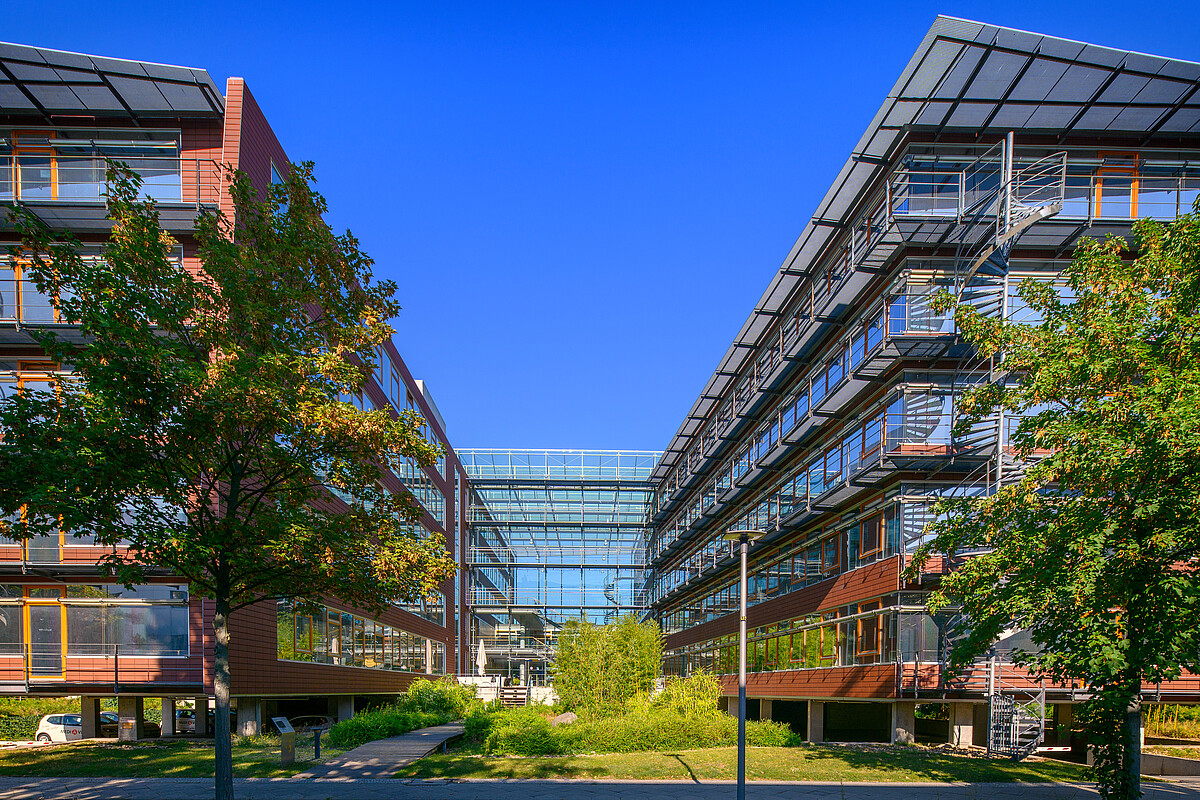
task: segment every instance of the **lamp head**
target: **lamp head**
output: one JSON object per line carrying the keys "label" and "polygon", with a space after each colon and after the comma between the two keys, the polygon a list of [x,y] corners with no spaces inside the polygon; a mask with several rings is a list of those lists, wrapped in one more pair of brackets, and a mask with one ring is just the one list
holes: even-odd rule
{"label": "lamp head", "polygon": [[736,542],[747,541],[754,541],[768,534],[765,531],[754,529],[741,529],[737,530],[731,530],[722,535],[723,539]]}

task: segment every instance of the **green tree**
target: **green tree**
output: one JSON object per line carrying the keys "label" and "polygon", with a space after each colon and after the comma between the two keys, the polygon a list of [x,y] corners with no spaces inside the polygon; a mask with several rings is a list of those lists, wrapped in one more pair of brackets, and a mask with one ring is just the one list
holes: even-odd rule
{"label": "green tree", "polygon": [[229,617],[252,603],[281,597],[310,602],[328,594],[377,612],[389,601],[410,601],[433,592],[455,571],[442,540],[414,527],[420,511],[412,496],[383,489],[412,462],[432,466],[440,453],[420,435],[420,418],[411,412],[362,411],[346,400],[367,382],[376,348],[392,333],[386,321],[398,311],[393,282],[372,282],[371,263],[350,234],[335,236],[322,219],[326,203],[311,189],[312,164],[303,164],[260,199],[242,173],[229,173],[235,219],[202,212],[195,227],[202,274],[188,274],[173,257],[175,242],[161,230],[154,204],[140,200],[137,176],[116,164],[111,168],[108,210],[114,229],[100,259],[84,258],[71,237],[56,237],[27,209],[13,209],[27,270],[64,319],[77,325],[67,336],[51,328],[31,332],[51,358],[71,370],[51,391],[25,391],[0,405],[0,512],[24,511],[3,533],[19,539],[48,534],[94,535],[96,543],[115,547],[101,562],[121,583],[137,583],[153,568],[186,578],[192,590],[215,600],[216,797],[233,797],[229,720]]}
{"label": "green tree", "polygon": [[913,571],[933,553],[986,549],[944,578],[930,605],[934,608],[961,601],[971,632],[952,657],[960,665],[983,654],[1006,628],[1028,629],[1037,652],[1018,653],[1019,660],[1054,681],[1082,680],[1092,694],[1082,714],[1096,755],[1095,773],[1104,798],[1140,797],[1140,699],[1143,686],[1200,670],[1200,587],[1197,558],[1200,548],[1200,209],[1171,223],[1140,221],[1133,226],[1133,253],[1123,239],[1083,240],[1064,275],[1069,294],[1061,296],[1050,283],[1025,280],[1018,293],[1042,321],[1036,324],[1016,324],[982,316],[963,304],[955,314],[962,333],[982,354],[1003,353],[1001,377],[963,397],[964,426],[998,411],[1022,417],[1011,443],[1032,464],[1020,481],[985,498],[940,502],[932,540],[914,559]]}
{"label": "green tree", "polygon": [[568,620],[559,636],[552,670],[555,691],[568,709],[602,714],[620,712],[633,697],[650,695],[661,670],[662,638],[658,624],[651,620],[641,622],[633,615],[627,615],[603,626],[582,620]]}

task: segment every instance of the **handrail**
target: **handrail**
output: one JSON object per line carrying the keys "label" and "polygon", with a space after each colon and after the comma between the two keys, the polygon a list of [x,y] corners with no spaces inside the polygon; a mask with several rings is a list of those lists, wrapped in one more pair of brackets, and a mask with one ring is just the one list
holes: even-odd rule
{"label": "handrail", "polygon": [[[6,176],[0,182],[0,201],[18,201],[32,203],[103,203],[108,190],[107,173],[109,159],[97,156],[37,155],[9,153],[0,155],[0,175]],[[142,196],[155,202],[194,204],[198,210],[205,205],[214,205],[219,202],[223,183],[222,165],[214,159],[201,158],[146,156],[126,160],[111,159],[125,164],[133,171],[143,176]],[[23,170],[38,170],[40,174],[30,177],[24,175]],[[47,168],[52,158],[56,169]]]}

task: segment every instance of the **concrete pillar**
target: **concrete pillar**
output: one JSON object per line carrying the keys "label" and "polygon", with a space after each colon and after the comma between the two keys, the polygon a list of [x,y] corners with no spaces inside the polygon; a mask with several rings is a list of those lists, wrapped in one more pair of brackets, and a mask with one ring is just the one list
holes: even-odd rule
{"label": "concrete pillar", "polygon": [[258,735],[262,730],[262,724],[264,716],[264,703],[261,698],[253,697],[239,697],[236,714],[236,733],[243,736],[251,736]]}
{"label": "concrete pillar", "polygon": [[118,739],[124,741],[134,741],[144,738],[144,710],[142,697],[118,696]]}
{"label": "concrete pillar", "polygon": [[949,734],[949,742],[952,746],[965,748],[971,746],[973,742],[973,733],[974,713],[973,704],[961,702],[951,703],[951,714]]}
{"label": "concrete pillar", "polygon": [[354,700],[353,696],[338,696],[337,717],[338,722],[353,718],[354,714]]}
{"label": "concrete pillar", "polygon": [[809,700],[808,705],[808,736],[807,740],[812,743],[820,743],[824,741],[824,701]]}
{"label": "concrete pillar", "polygon": [[161,736],[174,736],[176,733],[176,720],[175,716],[176,708],[176,700],[172,697],[165,697],[161,699],[162,709]]}
{"label": "concrete pillar", "polygon": [[915,744],[915,702],[898,701],[892,704],[892,731],[891,740],[893,744]]}
{"label": "concrete pillar", "polygon": [[1072,729],[1074,725],[1074,704],[1056,704],[1054,718],[1055,724],[1054,743],[1061,746],[1070,746],[1072,742]]}
{"label": "concrete pillar", "polygon": [[425,674],[433,674],[433,639],[425,639]]}
{"label": "concrete pillar", "polygon": [[207,696],[194,698],[195,716],[195,735],[200,736],[206,736],[210,734],[208,722],[208,715],[209,701]]}
{"label": "concrete pillar", "polygon": [[82,725],[81,736],[85,739],[96,738],[100,736],[100,697],[82,696],[81,701],[81,711]]}
{"label": "concrete pillar", "polygon": [[760,706],[759,720],[768,720],[772,719],[772,700],[770,699],[764,698],[759,700]]}

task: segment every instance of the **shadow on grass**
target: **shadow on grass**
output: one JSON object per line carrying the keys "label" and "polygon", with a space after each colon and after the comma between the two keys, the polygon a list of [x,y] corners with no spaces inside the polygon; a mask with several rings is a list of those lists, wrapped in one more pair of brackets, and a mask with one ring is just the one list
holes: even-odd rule
{"label": "shadow on grass", "polygon": [[[212,777],[214,755],[212,741],[147,741],[135,743],[102,741],[0,752],[0,775],[16,777],[76,777],[99,778],[150,777]],[[266,742],[254,746],[244,745],[233,749],[235,777],[273,777],[286,776],[305,768],[302,750],[298,755],[298,764],[292,768],[280,767],[278,746],[272,747]]]}
{"label": "shadow on grass", "polygon": [[694,783],[699,784],[700,782],[695,772],[689,764],[677,753],[664,753],[663,755],[676,760],[682,765],[687,772]]}
{"label": "shadow on grass", "polygon": [[584,764],[574,757],[531,757],[519,758],[453,754],[454,753],[423,759],[397,772],[396,777],[409,778],[448,778],[463,777],[501,779],[601,778],[611,777],[611,771],[602,764]]}
{"label": "shadow on grass", "polygon": [[800,745],[804,759],[813,761],[815,765],[824,760],[838,761],[850,770],[897,773],[906,773],[930,781],[997,782],[1013,781],[1030,782],[1053,782],[1087,780],[1086,771],[1081,765],[1049,760],[1015,762],[966,753],[949,753],[941,750],[907,746],[832,743],[820,745]]}

